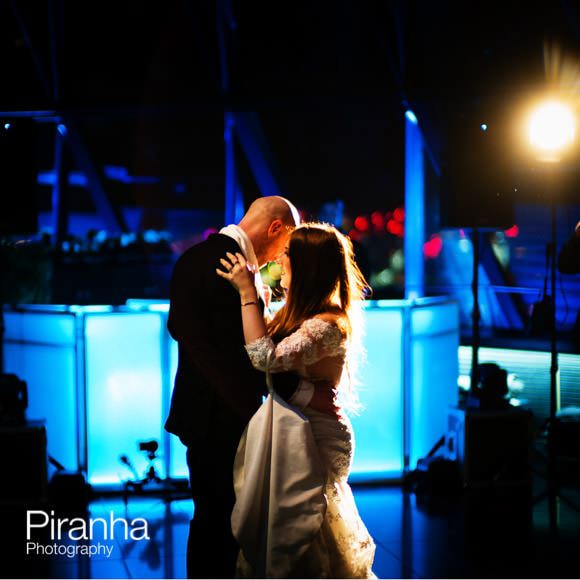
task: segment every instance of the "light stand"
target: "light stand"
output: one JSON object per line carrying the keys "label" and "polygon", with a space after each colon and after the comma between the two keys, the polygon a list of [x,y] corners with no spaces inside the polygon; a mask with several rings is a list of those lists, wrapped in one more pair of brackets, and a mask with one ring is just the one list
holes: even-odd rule
{"label": "light stand", "polygon": [[551,283],[550,284],[550,318],[551,352],[550,375],[550,413],[548,422],[547,439],[547,489],[534,499],[534,505],[545,499],[548,499],[550,526],[552,532],[557,532],[557,514],[558,500],[562,501],[576,511],[580,511],[578,506],[560,492],[557,480],[557,451],[555,437],[555,431],[558,420],[557,414],[560,409],[560,381],[557,346],[556,315],[556,212],[554,180],[555,179],[553,165],[548,165],[546,178],[547,192],[550,199],[551,219],[551,241],[549,245]]}

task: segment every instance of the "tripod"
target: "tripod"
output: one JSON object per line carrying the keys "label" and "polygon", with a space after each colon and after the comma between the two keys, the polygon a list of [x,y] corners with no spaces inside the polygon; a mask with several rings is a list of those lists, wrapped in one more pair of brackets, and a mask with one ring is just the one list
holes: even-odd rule
{"label": "tripod", "polygon": [[144,476],[140,478],[129,458],[125,455],[120,456],[120,461],[130,469],[134,476],[134,479],[125,481],[123,487],[123,498],[126,505],[129,491],[132,491],[138,494],[143,492],[144,488],[152,484],[161,485],[163,481],[155,469],[154,462],[157,457],[156,453],[158,449],[158,443],[154,440],[144,442],[139,442],[139,450],[146,453],[148,461],[148,465],[145,471]]}
{"label": "tripod", "polygon": [[546,499],[548,499],[550,527],[552,533],[557,532],[557,512],[558,500],[560,500],[577,512],[580,511],[578,506],[560,492],[560,487],[557,480],[557,449],[555,436],[558,419],[557,413],[560,409],[560,379],[558,363],[556,321],[556,208],[552,186],[553,176],[550,170],[547,176],[551,207],[551,241],[549,245],[551,284],[550,332],[551,336],[550,394],[550,414],[547,423],[548,427],[547,434],[547,488],[533,500],[534,505]]}

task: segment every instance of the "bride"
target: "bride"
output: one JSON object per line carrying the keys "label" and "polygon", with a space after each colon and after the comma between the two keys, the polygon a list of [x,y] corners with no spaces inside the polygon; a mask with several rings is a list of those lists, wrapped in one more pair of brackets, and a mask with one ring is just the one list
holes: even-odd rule
{"label": "bride", "polygon": [[[269,323],[265,322],[259,309],[253,275],[242,254],[229,254],[220,261],[225,271],[217,269],[217,274],[230,282],[239,291],[246,349],[254,367],[268,374],[292,370],[310,380],[324,379],[334,385],[338,400],[346,401],[337,415],[321,413],[307,406],[299,410],[286,404],[271,391],[269,412],[266,404],[257,412],[242,436],[235,463],[236,505],[231,523],[240,546],[237,568],[237,577],[359,578],[375,578],[372,569],[375,545],[358,513],[352,492],[347,482],[354,452],[353,428],[344,410],[357,403],[350,383],[349,360],[355,352],[359,326],[353,311],[354,302],[364,297],[365,281],[355,261],[350,240],[333,227],[325,224],[308,223],[294,229],[281,259],[282,275],[281,284],[287,291],[286,303]],[[270,455],[263,454],[260,448],[270,445]]]}

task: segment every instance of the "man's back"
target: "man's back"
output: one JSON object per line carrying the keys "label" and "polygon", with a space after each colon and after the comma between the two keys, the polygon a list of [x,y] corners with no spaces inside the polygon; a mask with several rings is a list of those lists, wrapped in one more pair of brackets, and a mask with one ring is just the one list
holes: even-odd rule
{"label": "man's back", "polygon": [[179,361],[170,413],[165,426],[168,431],[179,436],[186,445],[204,445],[209,437],[237,444],[243,429],[259,405],[264,388],[264,375],[253,369],[245,353],[239,299],[235,291],[214,273],[220,259],[228,252],[239,252],[240,248],[234,240],[224,235],[217,234],[189,249],[180,257],[175,266],[171,283],[168,328],[173,338],[178,341]]}

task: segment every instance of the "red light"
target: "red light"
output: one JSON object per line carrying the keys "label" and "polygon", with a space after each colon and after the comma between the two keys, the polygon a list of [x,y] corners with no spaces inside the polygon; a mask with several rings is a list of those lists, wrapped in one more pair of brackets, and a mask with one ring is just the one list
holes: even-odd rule
{"label": "red light", "polygon": [[438,257],[442,249],[443,242],[441,236],[435,233],[430,240],[424,243],[424,253],[427,258],[433,259]]}
{"label": "red light", "polygon": [[348,234],[348,235],[351,239],[352,240],[357,242],[360,241],[361,237],[361,236],[360,232],[355,229],[352,229]]}
{"label": "red light", "polygon": [[387,224],[387,229],[390,233],[395,235],[399,237],[402,237],[404,232],[404,227],[402,223],[397,222],[394,220],[390,220]]}
{"label": "red light", "polygon": [[382,213],[377,211],[376,211],[371,214],[371,221],[375,229],[380,230],[384,229],[385,225],[385,221]]}
{"label": "red light", "polygon": [[507,237],[514,238],[518,236],[519,234],[519,230],[518,226],[514,224],[513,226],[508,229],[504,232]]}
{"label": "red light", "polygon": [[359,230],[360,231],[364,232],[368,231],[369,227],[369,222],[367,218],[362,216],[357,216],[355,220],[354,221],[355,228]]}
{"label": "red light", "polygon": [[404,213],[404,209],[400,207],[395,209],[393,213],[394,219],[398,222],[403,222],[405,214]]}

